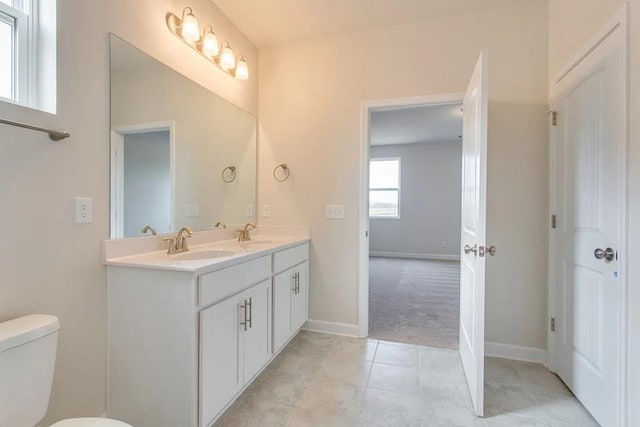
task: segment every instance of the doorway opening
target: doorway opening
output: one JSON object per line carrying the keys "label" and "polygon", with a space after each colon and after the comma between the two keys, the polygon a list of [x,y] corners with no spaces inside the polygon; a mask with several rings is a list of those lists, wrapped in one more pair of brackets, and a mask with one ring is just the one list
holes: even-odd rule
{"label": "doorway opening", "polygon": [[368,337],[388,341],[456,349],[459,345],[460,293],[461,186],[462,166],[462,95],[451,95],[446,99],[385,105],[369,108],[366,168],[368,184],[368,199],[367,203],[369,242],[367,265],[368,285]]}
{"label": "doorway opening", "polygon": [[142,235],[146,226],[152,227],[154,232],[165,234],[174,231],[174,214],[173,203],[175,183],[174,172],[174,162],[173,123],[153,123],[119,128],[112,131],[111,155],[112,159],[111,183],[113,199],[111,205],[112,238],[138,237]]}

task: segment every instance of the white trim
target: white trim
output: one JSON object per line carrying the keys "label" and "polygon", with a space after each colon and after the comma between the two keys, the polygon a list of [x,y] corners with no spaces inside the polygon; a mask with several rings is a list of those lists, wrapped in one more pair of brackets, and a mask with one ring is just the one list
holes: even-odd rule
{"label": "white trim", "polygon": [[[623,92],[626,96],[622,112],[624,125],[624,141],[622,149],[621,170],[621,186],[622,200],[620,226],[620,280],[621,288],[619,306],[621,310],[620,318],[621,332],[620,346],[618,353],[620,360],[620,383],[618,412],[621,426],[627,425],[630,415],[631,403],[627,376],[629,359],[630,339],[629,320],[627,302],[629,287],[628,272],[629,264],[627,256],[629,252],[629,243],[628,239],[629,227],[628,211],[629,207],[629,173],[627,165],[630,141],[630,100],[629,96],[630,76],[630,54],[629,5],[628,1],[568,60],[553,79],[549,83],[549,100],[551,109],[556,110],[557,84],[618,28],[623,32],[623,47],[625,64],[622,82],[624,86]],[[556,316],[556,275],[557,263],[555,262],[557,245],[554,231],[549,225],[548,284],[547,290],[548,306],[548,319]],[[554,126],[549,126],[549,160],[550,164],[549,179],[549,204],[550,208],[549,217],[556,212],[557,207],[556,176],[555,171],[556,167],[555,148],[557,141]],[[554,333],[548,332],[547,337],[548,352],[547,357],[549,369],[553,372],[555,368],[555,356]]]}
{"label": "white trim", "polygon": [[354,337],[358,337],[358,331],[359,329],[357,324],[348,324],[309,319],[302,328],[305,331],[317,332],[329,334],[347,336]]}
{"label": "white trim", "polygon": [[369,137],[370,115],[372,110],[385,110],[415,106],[461,104],[465,96],[464,92],[456,93],[441,94],[402,98],[362,101],[361,106],[360,163],[359,176],[358,235],[358,336],[365,339],[368,335],[369,273],[369,214],[368,207],[369,185],[369,166],[370,150]]}
{"label": "white trim", "polygon": [[411,259],[432,260],[455,261],[460,261],[460,256],[458,255],[437,254],[419,253],[405,253],[395,252],[373,251],[369,252],[370,257],[402,258]]}
{"label": "white trim", "polygon": [[547,351],[543,349],[522,346],[486,341],[485,344],[485,356],[502,358],[507,359],[531,362],[540,363],[547,366]]}
{"label": "white trim", "polygon": [[[119,217],[116,221],[116,226],[114,230],[113,221],[110,226],[111,232],[110,238],[123,238],[123,221],[121,208],[123,191],[122,184],[122,172],[123,164],[122,155],[117,158],[115,169],[113,165],[114,159],[114,144],[116,150],[122,152],[123,136],[157,131],[169,131],[170,157],[171,190],[170,201],[170,223],[171,231],[176,231],[176,128],[175,121],[162,121],[158,122],[153,122],[121,126],[112,129],[111,159],[112,163],[111,168],[111,192],[110,196],[111,204],[110,209],[112,222],[118,210]],[[113,190],[118,190],[115,196],[115,205]],[[116,138],[113,137],[114,134],[119,136]],[[114,177],[116,182],[114,185]]]}

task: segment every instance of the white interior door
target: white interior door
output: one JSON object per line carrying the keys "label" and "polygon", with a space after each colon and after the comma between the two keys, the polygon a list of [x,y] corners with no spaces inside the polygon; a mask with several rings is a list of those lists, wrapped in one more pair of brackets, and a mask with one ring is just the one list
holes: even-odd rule
{"label": "white interior door", "polygon": [[602,426],[620,426],[618,407],[622,394],[620,385],[622,312],[620,297],[622,290],[620,265],[617,254],[621,247],[623,193],[624,115],[624,31],[618,27],[556,84],[557,125],[556,130],[556,207],[557,211],[556,250],[556,302],[553,368]]}
{"label": "white interior door", "polygon": [[487,134],[488,112],[488,94],[487,53],[483,52],[478,61],[465,96],[463,106],[464,110],[463,125],[462,206],[460,309],[460,354],[476,414],[483,417],[484,401],[484,340],[485,306],[485,265],[486,209]]}

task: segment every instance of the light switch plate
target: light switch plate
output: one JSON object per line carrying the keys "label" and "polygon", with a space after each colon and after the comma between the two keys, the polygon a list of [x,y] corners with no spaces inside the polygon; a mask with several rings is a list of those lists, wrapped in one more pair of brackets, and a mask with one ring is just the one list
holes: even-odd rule
{"label": "light switch plate", "polygon": [[328,219],[344,219],[345,212],[344,207],[344,205],[326,205],[325,211],[325,217]]}
{"label": "light switch plate", "polygon": [[92,198],[88,197],[75,197],[75,211],[74,215],[76,224],[87,224],[93,222],[92,210],[93,210],[92,202]]}
{"label": "light switch plate", "polygon": [[246,216],[249,218],[253,218],[254,216],[254,207],[252,204],[248,204],[246,208]]}
{"label": "light switch plate", "polygon": [[269,218],[270,216],[270,205],[265,204],[264,206],[263,204],[262,216],[265,218]]}

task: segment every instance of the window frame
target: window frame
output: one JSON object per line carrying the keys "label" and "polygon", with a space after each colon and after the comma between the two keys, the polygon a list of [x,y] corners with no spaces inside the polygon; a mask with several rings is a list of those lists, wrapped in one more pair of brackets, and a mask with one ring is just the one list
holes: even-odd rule
{"label": "window frame", "polygon": [[[371,157],[369,160],[369,174],[368,178],[369,182],[368,188],[369,194],[368,201],[369,199],[368,213],[369,219],[382,220],[397,220],[401,219],[401,193],[402,171],[402,164],[401,157]],[[371,187],[371,164],[374,162],[382,162],[385,161],[398,161],[398,186],[386,188],[380,187]],[[371,198],[370,196],[372,191],[397,191],[397,215],[393,216],[371,215]]]}
{"label": "window frame", "polygon": [[13,29],[12,52],[13,67],[12,72],[12,91],[10,99],[0,95],[0,101],[20,105],[31,108],[37,108],[36,87],[38,80],[38,68],[37,64],[38,58],[38,0],[13,0],[12,7],[0,1],[0,20],[9,23]]}

